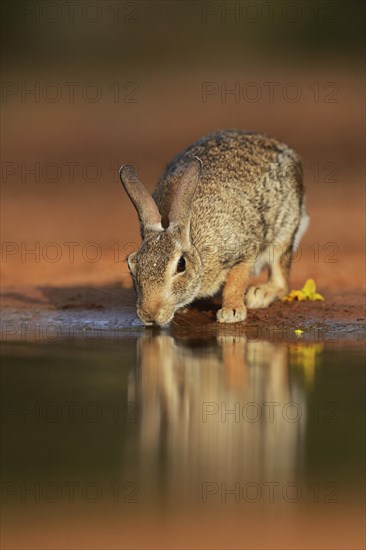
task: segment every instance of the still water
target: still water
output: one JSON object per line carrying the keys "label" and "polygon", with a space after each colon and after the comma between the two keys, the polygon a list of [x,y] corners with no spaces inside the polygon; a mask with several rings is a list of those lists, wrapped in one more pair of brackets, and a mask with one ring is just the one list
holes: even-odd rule
{"label": "still water", "polygon": [[243,336],[224,336],[206,339],[174,338],[167,333],[144,331],[141,336],[126,337],[117,342],[78,342],[51,345],[12,343],[3,344],[2,385],[2,548],[363,548],[364,534],[365,353],[363,344],[281,343],[248,340]]}

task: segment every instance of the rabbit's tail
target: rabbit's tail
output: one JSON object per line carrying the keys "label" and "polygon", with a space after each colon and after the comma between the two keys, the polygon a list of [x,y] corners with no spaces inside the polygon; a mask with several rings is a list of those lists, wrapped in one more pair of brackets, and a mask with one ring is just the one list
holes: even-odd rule
{"label": "rabbit's tail", "polygon": [[306,211],[305,202],[305,198],[304,200],[301,207],[301,215],[299,225],[295,234],[293,247],[297,247],[298,246],[302,238],[308,227],[310,220],[310,219]]}

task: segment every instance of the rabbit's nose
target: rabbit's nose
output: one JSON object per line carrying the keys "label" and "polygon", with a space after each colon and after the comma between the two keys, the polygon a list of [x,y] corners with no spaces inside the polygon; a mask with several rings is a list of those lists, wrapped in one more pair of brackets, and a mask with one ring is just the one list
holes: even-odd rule
{"label": "rabbit's nose", "polygon": [[153,308],[145,309],[139,308],[138,313],[139,316],[144,323],[148,323],[151,324],[156,322],[156,319],[159,313],[159,308],[155,307]]}
{"label": "rabbit's nose", "polygon": [[147,314],[149,313],[144,312],[142,316],[145,322],[149,322],[150,323],[154,322],[154,316],[151,314]]}
{"label": "rabbit's nose", "polygon": [[162,302],[159,300],[151,300],[146,305],[144,309],[143,308],[144,313],[148,315],[149,317],[156,318],[159,314],[160,311],[162,307]]}

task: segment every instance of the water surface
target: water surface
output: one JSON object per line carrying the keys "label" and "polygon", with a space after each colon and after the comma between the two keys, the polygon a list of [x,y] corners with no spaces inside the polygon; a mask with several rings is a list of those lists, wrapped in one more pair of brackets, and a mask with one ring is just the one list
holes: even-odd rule
{"label": "water surface", "polygon": [[249,340],[242,336],[223,336],[208,338],[173,337],[168,333],[144,331],[140,336],[126,336],[119,341],[98,341],[46,344],[7,343],[3,345],[2,388],[2,462],[3,540],[5,548],[362,548],[363,536],[364,413],[365,397],[364,347],[361,343],[333,344],[295,342],[283,343]]}

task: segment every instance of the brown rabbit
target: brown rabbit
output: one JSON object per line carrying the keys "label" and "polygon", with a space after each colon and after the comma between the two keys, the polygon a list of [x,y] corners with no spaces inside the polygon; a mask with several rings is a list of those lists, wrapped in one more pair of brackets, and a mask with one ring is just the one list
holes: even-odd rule
{"label": "brown rabbit", "polygon": [[[217,321],[227,323],[243,321],[247,315],[244,297],[248,308],[264,308],[288,292],[288,280],[294,243],[298,242],[307,225],[308,219],[305,210],[301,163],[294,151],[272,138],[256,133],[232,130],[227,130],[210,134],[202,138],[178,155],[167,167],[152,197],[147,191],[130,165],[124,165],[120,170],[121,180],[139,215],[143,240],[140,249],[128,256],[128,265],[133,276],[137,295],[137,313],[143,323],[164,326],[170,322],[177,310],[197,298],[213,296],[224,284],[222,309],[217,312]],[[269,269],[269,279],[267,283],[247,289],[250,273],[257,273],[266,265]]]}

